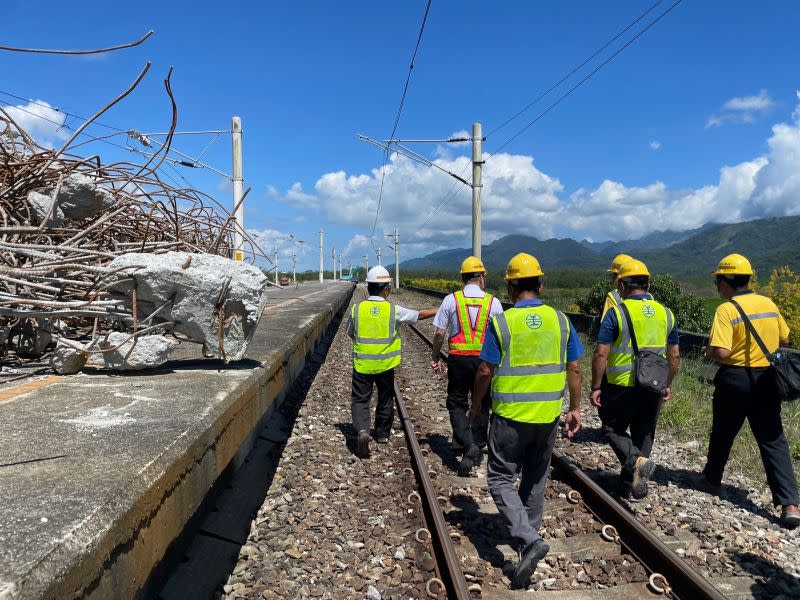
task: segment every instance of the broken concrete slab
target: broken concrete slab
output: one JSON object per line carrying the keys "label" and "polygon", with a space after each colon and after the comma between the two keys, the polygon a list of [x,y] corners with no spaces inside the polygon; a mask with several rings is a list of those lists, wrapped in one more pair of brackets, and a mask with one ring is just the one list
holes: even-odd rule
{"label": "broken concrete slab", "polygon": [[229,361],[243,358],[267,302],[267,279],[260,269],[248,264],[209,254],[193,254],[182,252],[168,252],[163,254],[129,253],[116,258],[107,266],[111,269],[125,269],[115,276],[118,282],[112,289],[112,296],[131,303],[135,288],[138,316],[145,320],[155,313],[147,324],[172,323],[171,328],[204,345],[204,354]]}
{"label": "broken concrete slab", "polygon": [[159,335],[146,335],[133,339],[130,334],[118,332],[110,332],[105,336],[96,340],[89,346],[89,350],[107,350],[89,354],[86,366],[98,368],[125,370],[138,370],[158,367],[167,362],[172,351],[179,346],[179,341]]}
{"label": "broken concrete slab", "polygon": [[87,354],[62,341],[64,340],[59,340],[51,358],[51,365],[55,372],[61,375],[76,374],[85,366],[88,356]]}
{"label": "broken concrete slab", "polygon": [[35,215],[37,222],[41,223],[50,214],[46,224],[49,227],[60,227],[66,219],[81,220],[96,215],[113,207],[116,202],[110,191],[96,184],[95,179],[86,175],[75,173],[65,178],[62,182],[56,198],[53,203],[54,188],[44,188],[29,192],[27,199]]}

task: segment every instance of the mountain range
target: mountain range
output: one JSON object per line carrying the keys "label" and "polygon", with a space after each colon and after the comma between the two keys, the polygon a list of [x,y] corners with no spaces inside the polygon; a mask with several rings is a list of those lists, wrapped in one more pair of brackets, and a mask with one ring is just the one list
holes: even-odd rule
{"label": "mountain range", "polygon": [[[708,275],[723,256],[733,252],[744,254],[761,273],[769,273],[774,268],[787,264],[796,272],[800,271],[800,216],[753,220],[734,224],[708,224],[698,229],[680,232],[670,231],[658,231],[636,240],[597,242],[585,240],[579,242],[571,238],[541,240],[525,235],[508,235],[482,247],[482,258],[488,270],[504,269],[510,257],[520,252],[527,252],[537,257],[545,271],[549,269],[606,269],[614,255],[623,252],[632,254],[646,262],[651,272],[672,274],[683,277]],[[437,251],[426,256],[401,262],[401,268],[405,270],[428,270],[451,271],[472,252],[468,247]]]}

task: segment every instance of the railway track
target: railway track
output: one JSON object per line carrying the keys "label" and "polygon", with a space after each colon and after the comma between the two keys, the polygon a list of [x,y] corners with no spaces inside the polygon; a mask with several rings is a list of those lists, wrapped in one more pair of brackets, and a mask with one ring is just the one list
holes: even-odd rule
{"label": "railway track", "polygon": [[[515,553],[503,544],[505,529],[488,494],[483,477],[460,478],[451,473],[456,457],[445,440],[449,430],[447,412],[440,403],[413,398],[430,383],[430,375],[425,380],[419,372],[427,366],[431,341],[417,326],[410,326],[417,339],[406,333],[403,367],[396,382],[396,401],[427,529],[423,537],[429,536],[436,563],[436,578],[429,586],[428,595],[441,598],[437,584],[448,598],[514,598],[525,592],[508,590],[508,574]],[[653,598],[658,596],[684,599],[723,600],[724,596],[585,474],[564,454],[555,449],[551,461],[553,479],[548,487],[543,524],[564,535],[549,540],[551,552],[534,575],[533,588],[549,591],[546,596],[556,598],[567,592],[572,597],[582,589],[591,592],[593,597]],[[557,581],[568,585],[559,591]],[[481,562],[491,565],[481,570]]]}

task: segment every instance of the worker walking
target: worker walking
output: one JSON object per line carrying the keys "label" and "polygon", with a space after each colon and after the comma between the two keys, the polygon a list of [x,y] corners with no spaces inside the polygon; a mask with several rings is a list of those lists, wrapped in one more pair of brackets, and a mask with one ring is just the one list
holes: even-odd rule
{"label": "worker walking", "polygon": [[604,305],[601,317],[601,322],[609,310],[617,306],[623,301],[618,286],[618,276],[621,266],[633,258],[625,253],[616,255],[607,271],[610,276],[612,284],[612,290],[608,292]]}
{"label": "worker walking", "polygon": [[[538,563],[550,550],[539,534],[544,503],[544,491],[564,397],[565,386],[569,387],[570,403],[566,418],[567,435],[571,439],[580,427],[581,374],[578,360],[584,351],[580,340],[566,315],[540,301],[542,271],[537,260],[529,254],[520,253],[509,261],[505,278],[508,292],[515,306],[494,318],[481,352],[469,416],[470,422],[475,423],[483,413],[479,402],[485,402],[491,381],[492,414],[489,434],[488,485],[494,500],[520,550],[520,559],[511,578],[515,588],[526,588]],[[514,482],[521,473],[519,489],[514,490]]]}
{"label": "worker walking", "polygon": [[464,288],[445,297],[433,320],[435,331],[432,352],[431,366],[435,373],[441,373],[444,367],[440,352],[447,334],[449,345],[449,355],[447,363],[448,384],[446,404],[452,428],[454,445],[464,452],[457,471],[460,476],[467,476],[474,465],[480,461],[480,455],[487,442],[489,403],[478,402],[485,410],[473,426],[468,423],[467,414],[469,406],[468,399],[473,387],[479,362],[479,357],[490,319],[503,312],[500,302],[490,294],[485,292],[487,271],[480,259],[471,256],[463,261],[460,270]]}
{"label": "worker walking", "polygon": [[781,523],[788,528],[797,527],[800,523],[798,488],[781,419],[781,403],[772,387],[768,371],[769,362],[755,337],[759,338],[770,354],[789,345],[789,329],[779,310],[771,299],[753,292],[749,287],[753,270],[748,260],[740,254],[732,254],[722,259],[714,273],[718,293],[727,301],[717,308],[712,326],[707,355],[721,364],[714,380],[713,414],[707,461],[702,473],[693,477],[693,484],[701,490],[716,494],[721,491],[721,480],[733,442],[746,418],[758,445],[774,505],[782,507]]}
{"label": "worker walking", "polygon": [[[618,287],[621,291],[622,302],[608,311],[602,321],[598,335],[598,343],[593,357],[591,399],[593,405],[599,408],[602,431],[621,463],[621,495],[636,500],[644,498],[648,492],[648,482],[657,466],[649,458],[652,449],[658,415],[663,401],[669,398],[671,392],[670,385],[680,365],[679,341],[676,320],[670,310],[652,299],[648,292],[650,275],[645,264],[638,260],[632,259],[624,263],[618,270]],[[637,382],[635,375],[637,352],[648,351],[667,359],[669,363],[664,393],[655,392]]]}
{"label": "worker walking", "polygon": [[379,444],[388,442],[394,415],[394,369],[401,363],[401,342],[399,328],[400,323],[412,322],[432,317],[437,309],[411,310],[391,303],[386,300],[390,292],[392,279],[388,271],[382,266],[376,266],[369,270],[367,277],[368,298],[352,307],[346,334],[353,339],[352,410],[353,425],[357,433],[358,457],[369,458],[370,426],[370,402],[373,386],[377,387],[378,396],[375,413],[374,437]]}

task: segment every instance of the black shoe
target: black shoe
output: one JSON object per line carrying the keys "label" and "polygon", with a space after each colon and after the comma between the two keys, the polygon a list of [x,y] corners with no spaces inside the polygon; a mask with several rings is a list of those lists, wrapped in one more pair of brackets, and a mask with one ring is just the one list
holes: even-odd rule
{"label": "black shoe", "polygon": [[656,468],[656,464],[652,461],[644,457],[638,457],[633,471],[632,482],[632,499],[639,500],[645,498],[648,494],[648,483]]}
{"label": "black shoe", "polygon": [[465,454],[461,460],[459,464],[457,472],[460,477],[468,477],[474,465],[473,460],[471,459]]}
{"label": "black shoe", "polygon": [[689,476],[689,484],[695,489],[715,496],[719,496],[722,490],[721,484],[716,484],[709,480],[703,471],[698,473],[691,473]]}
{"label": "black shoe", "polygon": [[526,589],[530,583],[530,579],[540,560],[546,556],[551,548],[541,539],[530,544],[523,550],[521,558],[514,571],[512,578],[512,589]]}
{"label": "black shoe", "polygon": [[369,447],[370,437],[367,432],[362,430],[358,435],[358,447],[357,454],[359,458],[365,459],[370,457],[370,452]]}
{"label": "black shoe", "polygon": [[389,440],[388,436],[380,436],[376,437],[376,442],[382,444],[386,444],[390,441]]}

